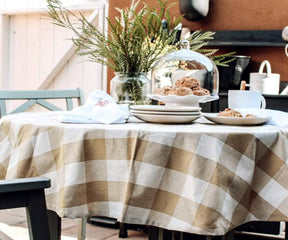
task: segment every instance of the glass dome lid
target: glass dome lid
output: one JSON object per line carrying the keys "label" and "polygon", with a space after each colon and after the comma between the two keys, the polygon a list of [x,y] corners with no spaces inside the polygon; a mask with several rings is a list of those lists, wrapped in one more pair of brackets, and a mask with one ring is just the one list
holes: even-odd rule
{"label": "glass dome lid", "polygon": [[152,93],[151,98],[156,100],[165,102],[166,104],[185,105],[198,105],[200,103],[211,101],[218,99],[219,79],[219,75],[217,67],[211,59],[204,55],[190,50],[190,45],[188,40],[183,40],[181,43],[181,49],[168,54],[159,60],[155,65],[152,72]]}

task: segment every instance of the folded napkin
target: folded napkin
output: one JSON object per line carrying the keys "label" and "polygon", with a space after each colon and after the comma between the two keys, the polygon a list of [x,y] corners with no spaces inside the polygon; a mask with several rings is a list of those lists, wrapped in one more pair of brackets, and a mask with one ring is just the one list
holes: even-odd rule
{"label": "folded napkin", "polygon": [[71,111],[67,111],[60,115],[58,119],[60,122],[71,123],[101,123],[105,124],[120,123],[125,123],[129,116],[129,109],[128,104],[117,105],[114,99],[109,95],[102,91],[98,90],[93,92],[89,95],[87,100],[84,105],[76,108]]}
{"label": "folded napkin", "polygon": [[238,110],[242,113],[246,114],[249,113],[254,114],[258,116],[267,116],[271,117],[269,121],[268,121],[263,125],[271,125],[276,126],[282,128],[288,128],[288,112],[278,111],[280,110],[266,109],[258,109],[252,108],[254,109],[236,109]]}

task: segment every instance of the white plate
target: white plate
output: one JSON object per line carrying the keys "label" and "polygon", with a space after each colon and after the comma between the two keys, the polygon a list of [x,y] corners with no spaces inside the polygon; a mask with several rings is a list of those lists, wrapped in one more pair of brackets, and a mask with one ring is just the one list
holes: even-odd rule
{"label": "white plate", "polygon": [[174,112],[198,112],[202,109],[199,107],[179,106],[170,106],[152,105],[132,105],[131,104],[130,109],[135,110],[145,111],[149,111]]}
{"label": "white plate", "polygon": [[130,110],[132,114],[151,114],[156,115],[154,114],[159,115],[194,115],[192,116],[196,115],[200,115],[201,113],[200,111],[194,112],[184,112],[162,111],[163,112],[159,111],[150,111],[134,110]]}
{"label": "white plate", "polygon": [[262,115],[259,117],[225,117],[217,116],[218,113],[202,113],[202,116],[213,122],[220,124],[231,125],[258,125],[263,124],[268,121],[271,117]]}
{"label": "white plate", "polygon": [[151,94],[147,96],[152,99],[164,102],[167,104],[173,104],[183,106],[197,106],[200,104],[198,103],[203,103],[216,100],[219,99],[219,96],[217,95],[214,96],[210,95],[201,96],[193,95],[180,96],[176,95],[168,95],[164,96],[156,94]]}
{"label": "white plate", "polygon": [[197,119],[202,115],[199,114],[198,116],[192,115],[159,115],[141,114],[136,114],[132,114],[139,119],[147,122],[156,123],[186,123],[191,122]]}

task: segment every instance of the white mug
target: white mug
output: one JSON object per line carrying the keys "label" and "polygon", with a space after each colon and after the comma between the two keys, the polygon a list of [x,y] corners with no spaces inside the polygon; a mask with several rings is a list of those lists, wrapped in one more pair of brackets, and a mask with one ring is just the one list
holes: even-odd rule
{"label": "white mug", "polygon": [[[264,94],[279,94],[280,78],[280,74],[272,73],[271,71],[271,67],[270,62],[266,60],[261,63],[258,73],[250,73],[250,82],[249,87],[250,85],[250,90],[255,91],[259,91],[263,93]],[[263,72],[265,65],[268,73]]]}
{"label": "white mug", "polygon": [[262,95],[260,91],[236,90],[229,90],[228,93],[228,107],[232,109],[239,108],[265,108],[266,106],[266,101],[264,97]]}

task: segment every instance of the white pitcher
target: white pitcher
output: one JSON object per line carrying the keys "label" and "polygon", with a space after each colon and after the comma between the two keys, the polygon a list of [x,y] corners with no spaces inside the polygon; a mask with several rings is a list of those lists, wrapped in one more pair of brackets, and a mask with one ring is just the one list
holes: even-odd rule
{"label": "white pitcher", "polygon": [[[280,74],[272,73],[271,68],[270,62],[268,60],[264,60],[260,65],[258,73],[250,73],[250,90],[257,91],[261,91],[263,95],[264,94],[279,94],[280,78]],[[265,65],[266,67],[267,73],[263,73]]]}

